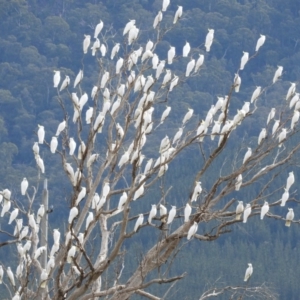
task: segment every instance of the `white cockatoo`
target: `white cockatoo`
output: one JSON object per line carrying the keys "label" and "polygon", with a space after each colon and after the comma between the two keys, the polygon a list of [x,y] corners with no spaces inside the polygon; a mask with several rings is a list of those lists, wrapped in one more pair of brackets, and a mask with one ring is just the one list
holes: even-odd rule
{"label": "white cockatoo", "polygon": [[281,202],[280,206],[285,206],[286,202],[287,201],[289,197],[289,193],[288,189],[284,188],[285,191],[284,192],[282,195]]}
{"label": "white cockatoo", "polygon": [[238,191],[239,191],[242,184],[242,174],[239,174],[236,178],[235,186],[235,190]]}
{"label": "white cockatoo", "polygon": [[40,224],[40,222],[43,217],[45,213],[45,208],[43,204],[41,204],[40,207],[37,212],[37,219],[36,223],[39,224]]}
{"label": "white cockatoo", "polygon": [[191,59],[187,65],[186,70],[185,76],[188,77],[189,77],[194,68],[196,63],[195,60],[196,59]]}
{"label": "white cockatoo", "polygon": [[278,66],[277,70],[275,72],[273,79],[273,84],[282,76],[283,68],[282,66]]}
{"label": "white cockatoo", "polygon": [[245,66],[249,59],[249,53],[244,51],[243,50],[243,55],[241,59],[240,70],[243,70]]}
{"label": "white cockatoo", "polygon": [[287,133],[287,129],[285,128],[283,128],[278,137],[279,145],[277,146],[281,147],[283,143],[283,142],[286,138]]}
{"label": "white cockatoo", "polygon": [[194,71],[195,73],[199,71],[199,70],[203,64],[204,60],[204,55],[200,54],[199,53],[199,58],[197,59]]}
{"label": "white cockatoo", "polygon": [[265,42],[266,36],[261,34],[260,35],[260,36],[258,40],[257,41],[257,42],[255,50],[257,52],[260,48]]}
{"label": "white cockatoo", "polygon": [[264,204],[261,209],[260,219],[263,220],[264,217],[269,210],[269,205],[267,201],[265,201]]}
{"label": "white cockatoo", "polygon": [[175,47],[171,46],[170,47],[170,48],[168,52],[168,58],[167,60],[168,64],[172,64],[173,62],[173,60],[176,54],[176,50]]}
{"label": "white cockatoo", "polygon": [[189,203],[187,203],[184,210],[184,222],[188,222],[189,220],[190,214],[191,216],[192,209]]}
{"label": "white cockatoo", "polygon": [[144,218],[143,214],[139,214],[139,216],[135,224],[134,228],[134,232],[136,232],[141,225],[143,224]]}
{"label": "white cockatoo", "polygon": [[153,28],[156,29],[157,25],[162,21],[163,15],[162,11],[159,11],[155,18],[154,19],[153,24]]}
{"label": "white cockatoo", "polygon": [[76,147],[76,143],[74,139],[74,138],[71,137],[69,140],[69,155],[72,155],[70,156],[74,155],[74,154]]}
{"label": "white cockatoo", "polygon": [[176,206],[172,206],[172,207],[168,215],[167,222],[167,224],[170,224],[174,219],[176,215]]}
{"label": "white cockatoo", "polygon": [[266,138],[267,134],[266,128],[263,128],[260,133],[258,139],[258,145],[260,145],[262,141]]}
{"label": "white cockatoo", "polygon": [[241,77],[237,74],[236,73],[234,79],[233,83],[234,83],[235,92],[239,92],[241,84]]}
{"label": "white cockatoo", "polygon": [[253,268],[251,263],[248,263],[248,268],[246,270],[245,274],[244,281],[247,282],[251,276],[253,272]]}
{"label": "white cockatoo", "polygon": [[256,101],[259,96],[261,92],[261,86],[257,86],[252,95],[251,98],[250,102],[252,103]]}
{"label": "white cockatoo", "polygon": [[296,88],[296,83],[291,82],[291,86],[289,88],[286,96],[286,100],[288,100],[295,94]]}
{"label": "white cockatoo", "polygon": [[54,154],[55,154],[58,144],[58,141],[56,136],[53,136],[50,143],[50,152]]}
{"label": "white cockatoo", "polygon": [[25,195],[29,184],[28,185],[28,180],[24,177],[21,183],[21,194],[24,195]]}
{"label": "white cockatoo", "polygon": [[80,69],[76,77],[75,76],[74,87],[75,89],[77,85],[82,81],[83,77],[83,71]]}
{"label": "white cockatoo", "polygon": [[194,111],[193,109],[189,108],[188,107],[188,111],[185,115],[182,122],[182,126],[184,126],[186,122],[190,120],[193,115]]}
{"label": "white cockatoo", "polygon": [[183,48],[183,52],[182,56],[185,57],[187,57],[191,49],[190,45],[186,40],[186,43]]}
{"label": "white cockatoo", "polygon": [[152,207],[151,210],[149,214],[148,220],[149,224],[152,224],[152,219],[156,216],[157,212],[157,208],[155,204],[153,205],[152,203]]}
{"label": "white cockatoo", "polygon": [[72,258],[74,258],[76,253],[76,246],[74,245],[72,245],[68,252],[67,258],[67,262],[70,263],[72,263]]}
{"label": "white cockatoo", "polygon": [[88,50],[91,40],[91,36],[89,35],[84,35],[85,38],[83,42],[83,50],[84,54],[86,54]]}
{"label": "white cockatoo", "polygon": [[15,281],[13,273],[10,267],[8,267],[7,270],[7,275],[9,279],[9,280],[13,287],[14,286],[15,288]]}
{"label": "white cockatoo", "polygon": [[128,198],[128,196],[126,192],[124,191],[121,196],[119,200],[118,206],[118,210],[122,210]]}
{"label": "white cockatoo", "polygon": [[290,227],[291,223],[291,222],[294,218],[294,213],[293,208],[288,208],[288,212],[286,216],[286,221],[285,226]]}
{"label": "white cockatoo", "polygon": [[209,52],[213,41],[214,35],[214,29],[208,29],[208,32],[206,36],[205,45],[206,51]]}
{"label": "white cockatoo", "polygon": [[194,222],[192,226],[190,228],[187,235],[187,240],[189,240],[196,234],[198,227],[198,226],[197,222]]}
{"label": "white cockatoo", "polygon": [[271,110],[268,115],[267,122],[267,126],[271,120],[275,117],[276,109],[275,108],[271,108]]}
{"label": "white cockatoo", "polygon": [[17,218],[19,211],[19,210],[20,209],[16,208],[11,212],[8,224],[10,224]]}
{"label": "white cockatoo", "polygon": [[82,187],[79,193],[75,202],[75,205],[78,206],[79,204],[86,195],[86,187]]}
{"label": "white cockatoo", "polygon": [[135,20],[130,20],[125,26],[123,32],[123,36],[127,34],[134,26],[136,22]]}
{"label": "white cockatoo", "polygon": [[66,120],[64,120],[60,123],[59,124],[57,128],[55,136],[56,136],[58,137],[61,132],[65,130],[67,122],[66,124]]}
{"label": "white cockatoo", "polygon": [[251,157],[252,153],[252,150],[249,146],[247,151],[248,152],[246,152],[243,160],[243,164],[245,164],[246,161]]}
{"label": "white cockatoo", "polygon": [[42,144],[43,144],[45,136],[45,131],[44,126],[40,125],[38,125],[39,128],[37,134],[38,134],[38,138],[39,142],[37,143]]}
{"label": "white cockatoo", "polygon": [[93,220],[94,218],[93,212],[89,212],[86,220],[86,229],[85,229],[86,231]]}
{"label": "white cockatoo", "polygon": [[182,6],[178,6],[178,8],[176,12],[175,11],[174,21],[173,19],[173,24],[176,24],[178,20],[182,17],[183,9],[183,7]]}
{"label": "white cockatoo", "polygon": [[286,190],[289,190],[292,185],[294,184],[295,180],[294,174],[293,172],[289,172],[289,177],[288,175],[286,186]]}
{"label": "white cockatoo", "polygon": [[53,78],[54,88],[57,88],[60,82],[61,78],[60,71],[54,70],[54,76]]}
{"label": "white cockatoo", "polygon": [[202,191],[201,183],[200,181],[196,181],[195,184],[194,190],[192,195],[191,202],[193,202],[197,201],[197,199]]}
{"label": "white cockatoo", "polygon": [[243,214],[243,223],[246,223],[248,218],[251,213],[251,205],[248,203],[245,208]]}
{"label": "white cockatoo", "polygon": [[244,212],[244,208],[243,201],[237,201],[239,202],[236,208],[236,220],[240,220],[243,212]]}
{"label": "white cockatoo", "polygon": [[98,37],[98,36],[103,28],[104,24],[102,20],[100,20],[100,22],[96,25],[94,33],[94,38],[97,39]]}
{"label": "white cockatoo", "polygon": [[77,207],[72,207],[69,214],[68,223],[71,224],[78,214],[79,212]]}

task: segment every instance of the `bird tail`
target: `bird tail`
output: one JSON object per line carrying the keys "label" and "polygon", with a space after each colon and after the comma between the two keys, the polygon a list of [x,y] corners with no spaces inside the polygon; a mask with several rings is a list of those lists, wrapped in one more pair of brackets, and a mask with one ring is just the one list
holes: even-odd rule
{"label": "bird tail", "polygon": [[46,286],[46,281],[43,281],[41,284],[41,288],[43,288],[43,290]]}
{"label": "bird tail", "polygon": [[236,214],[236,220],[240,220],[241,219],[241,215],[243,214]]}
{"label": "bird tail", "polygon": [[290,227],[291,223],[291,221],[287,220],[285,224],[285,226]]}

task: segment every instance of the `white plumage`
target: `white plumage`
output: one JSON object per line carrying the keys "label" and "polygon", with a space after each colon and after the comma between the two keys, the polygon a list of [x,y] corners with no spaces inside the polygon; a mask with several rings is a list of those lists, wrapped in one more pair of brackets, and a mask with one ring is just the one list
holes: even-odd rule
{"label": "white plumage", "polygon": [[70,156],[74,155],[74,154],[76,147],[76,143],[74,139],[74,138],[71,137],[69,140],[69,155],[72,155]]}
{"label": "white plumage", "polygon": [[249,54],[248,52],[244,52],[243,50],[243,55],[241,59],[240,70],[243,70],[245,66],[249,59]]}
{"label": "white plumage", "polygon": [[72,222],[78,214],[79,212],[78,213],[78,208],[76,207],[72,207],[69,214],[68,223],[71,224]]}
{"label": "white plumage", "polygon": [[273,84],[282,76],[283,68],[282,66],[278,66],[278,67],[274,75],[273,80]]}
{"label": "white plumage", "polygon": [[183,9],[183,7],[182,6],[178,6],[178,8],[176,12],[174,17],[173,24],[176,24],[178,20],[182,17]]}
{"label": "white plumage", "polygon": [[202,191],[201,183],[200,181],[196,181],[195,183],[195,187],[192,195],[191,202],[193,202],[197,201],[197,199]]}
{"label": "white plumage", "polygon": [[252,153],[252,150],[249,146],[247,151],[248,152],[246,152],[243,160],[243,164],[251,157]]}
{"label": "white plumage", "polygon": [[59,84],[61,78],[60,73],[60,71],[58,71],[54,70],[54,76],[53,78],[54,88],[57,88]]}
{"label": "white plumage", "polygon": [[235,74],[234,80],[234,84],[235,92],[239,92],[239,91],[241,84],[241,79],[239,75],[237,74]]}
{"label": "white plumage", "polygon": [[118,207],[119,210],[123,209],[123,207],[125,204],[128,198],[128,196],[126,192],[124,191],[122,195],[119,200]]}
{"label": "white plumage", "polygon": [[194,222],[192,226],[190,228],[188,232],[187,239],[188,240],[190,240],[192,236],[193,237],[196,233],[198,228],[198,226],[197,222]]}
{"label": "white plumage", "polygon": [[99,37],[98,36],[103,28],[104,24],[103,25],[103,21],[99,20],[101,21],[96,25],[94,33],[94,37],[95,39]]}
{"label": "white plumage", "polygon": [[167,220],[167,224],[170,224],[174,219],[176,215],[176,206],[172,206],[172,207],[169,213]]}
{"label": "white plumage", "polygon": [[74,258],[76,253],[76,246],[74,245],[72,245],[68,252],[67,258],[67,262],[70,263],[72,262],[72,258]]}
{"label": "white plumage", "polygon": [[94,218],[93,212],[89,212],[89,213],[86,220],[86,227],[85,229],[86,231],[93,220]]}
{"label": "white plumage", "polygon": [[7,268],[7,273],[9,280],[14,287],[15,287],[15,282],[13,272],[12,272],[10,267]]}
{"label": "white plumage", "polygon": [[176,52],[175,47],[170,46],[170,48],[168,52],[168,64],[172,64],[173,62],[174,56],[175,58]]}
{"label": "white plumage", "polygon": [[123,32],[123,36],[127,34],[134,26],[136,21],[134,20],[130,20],[125,26]]}
{"label": "white plumage", "polygon": [[155,204],[153,205],[152,206],[151,211],[150,211],[148,219],[149,224],[152,224],[152,219],[156,216],[157,212],[157,208]]}
{"label": "white plumage", "polygon": [[82,81],[83,77],[83,71],[81,70],[80,69],[75,79],[74,83],[74,87],[75,89],[77,85]]}
{"label": "white plumage", "polygon": [[53,152],[53,155],[56,151],[58,145],[58,141],[56,136],[53,136],[50,143],[50,150],[52,154]]}
{"label": "white plumage", "polygon": [[90,42],[91,36],[89,35],[85,35],[84,34],[85,38],[83,42],[83,50],[84,54],[86,54],[88,50],[89,44],[90,46]]}
{"label": "white plumage", "polygon": [[182,56],[185,57],[187,57],[191,49],[190,45],[186,40],[186,43],[183,48],[183,52]]}
{"label": "white plumage", "polygon": [[204,61],[204,55],[200,54],[199,53],[199,58],[197,60],[195,65],[195,69],[194,71],[195,73],[198,72],[202,65],[203,65]]}
{"label": "white plumage", "polygon": [[279,143],[279,145],[277,146],[281,147],[283,142],[286,138],[287,131],[286,128],[283,128],[281,132],[278,137]]}
{"label": "white plumage", "polygon": [[295,94],[296,88],[296,83],[291,83],[291,85],[288,90],[286,97],[286,100],[288,100]]}
{"label": "white plumage", "polygon": [[11,212],[10,218],[8,224],[11,224],[16,218],[18,216],[19,210],[20,209],[16,208]]}
{"label": "white plumage", "polygon": [[61,85],[60,90],[61,91],[68,87],[70,84],[70,80],[69,76],[66,76],[64,80]]}
{"label": "white plumage", "polygon": [[261,87],[259,86],[257,86],[252,95],[250,102],[253,103],[259,96],[261,92]]}
{"label": "white plumage", "polygon": [[239,201],[239,202],[236,208],[236,220],[240,220],[242,214],[244,210],[244,208],[243,201]]}
{"label": "white plumage", "polygon": [[260,219],[263,220],[264,217],[269,210],[269,205],[267,201],[265,201],[264,204],[261,209]]}
{"label": "white plumage", "polygon": [[258,139],[258,145],[260,145],[264,138],[265,140],[267,133],[266,128],[263,128],[260,133]]}
{"label": "white plumage", "polygon": [[45,133],[44,126],[40,125],[38,125],[39,128],[37,134],[38,134],[39,144],[43,144],[44,139],[45,137]]}
{"label": "white plumage", "polygon": [[299,118],[300,114],[298,110],[295,110],[291,121],[291,130],[293,130],[295,125],[299,120]]}
{"label": "white plumage", "polygon": [[128,151],[125,151],[125,152],[120,159],[119,164],[118,162],[118,167],[120,168],[129,161],[129,155]]}
{"label": "white plumage", "polygon": [[163,12],[166,11],[168,6],[169,6],[170,2],[170,0],[163,0],[162,6],[162,10]]}
{"label": "white plumage", "polygon": [[182,122],[182,126],[184,126],[187,121],[189,121],[193,114],[194,110],[190,108],[188,108],[188,111],[185,115]]}
{"label": "white plumage", "polygon": [[205,45],[206,51],[209,52],[210,50],[210,48],[212,44],[214,36],[214,29],[208,29],[208,32],[206,36]]}
{"label": "white plumage", "polygon": [[268,115],[267,122],[267,126],[271,120],[275,117],[276,109],[275,108],[271,108],[271,110],[269,114]]}
{"label": "white plumage", "polygon": [[187,64],[185,76],[188,77],[190,76],[190,74],[193,70],[195,66],[195,59],[191,59],[189,63]]}
{"label": "white plumage", "polygon": [[81,190],[78,195],[75,203],[76,207],[80,202],[81,200],[82,202],[82,200],[86,195],[86,187],[82,187]]}
{"label": "white plumage", "polygon": [[190,214],[191,216],[192,209],[189,203],[187,203],[184,210],[184,222],[188,222],[189,220]]}
{"label": "white plumage", "polygon": [[143,224],[144,218],[143,214],[139,214],[139,216],[135,224],[134,228],[134,232],[136,232],[141,225]]}
{"label": "white plumage", "polygon": [[248,268],[246,270],[245,274],[244,281],[247,282],[251,276],[253,272],[253,268],[251,263],[248,263]]}
{"label": "white plumage", "polygon": [[286,202],[287,201],[289,197],[289,193],[288,189],[284,188],[285,191],[284,192],[282,195],[280,207],[281,205],[282,207],[285,206]]}
{"label": "white plumage", "polygon": [[63,121],[59,124],[57,129],[56,134],[55,136],[58,137],[61,132],[66,128],[66,121],[65,120]]}
{"label": "white plumage", "polygon": [[183,128],[181,128],[183,127],[179,128],[174,137],[173,140],[172,144],[174,144],[178,142],[181,137],[183,133]]}
{"label": "white plumage", "polygon": [[21,194],[24,195],[25,195],[28,187],[28,180],[24,177],[21,183]]}
{"label": "white plumage", "polygon": [[242,174],[239,174],[236,178],[235,186],[235,190],[238,191],[239,191],[242,184]]}
{"label": "white plumage", "polygon": [[153,23],[153,27],[155,30],[157,26],[162,20],[163,16],[162,11],[159,11],[155,18],[154,19]]}
{"label": "white plumage", "polygon": [[248,203],[246,206],[245,210],[244,208],[243,217],[243,223],[246,223],[249,216],[250,216],[251,212],[252,208],[251,210],[251,205]]}
{"label": "white plumage", "polygon": [[260,34],[260,37],[257,41],[256,47],[255,49],[256,53],[264,43],[266,38],[265,35]]}
{"label": "white plumage", "polygon": [[286,190],[289,190],[292,185],[294,184],[295,180],[294,174],[293,172],[289,172],[289,177],[288,175],[286,186]]}
{"label": "white plumage", "polygon": [[286,221],[285,226],[290,227],[291,223],[291,222],[294,218],[294,212],[292,208],[288,208],[288,212],[286,216]]}

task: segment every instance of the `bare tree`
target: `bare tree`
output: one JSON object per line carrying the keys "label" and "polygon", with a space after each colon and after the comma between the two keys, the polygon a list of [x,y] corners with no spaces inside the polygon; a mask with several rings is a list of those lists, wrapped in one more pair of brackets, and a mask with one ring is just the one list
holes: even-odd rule
{"label": "bare tree", "polygon": [[[281,216],[270,213],[268,207],[278,206],[294,200],[288,193],[294,179],[292,172],[287,182],[274,188],[272,184],[278,177],[283,168],[289,167],[300,146],[292,140],[298,131],[296,124],[299,118],[299,97],[293,84],[276,114],[280,120],[274,121],[275,109],[272,109],[254,147],[247,149],[249,145],[246,139],[242,141],[240,149],[229,153],[231,146],[231,137],[237,129],[245,130],[244,121],[255,117],[259,110],[257,99],[274,85],[281,75],[282,69],[278,69],[270,86],[256,89],[251,97],[236,114],[230,107],[233,95],[242,88],[240,71],[250,59],[254,59],[264,42],[264,36],[260,38],[253,55],[245,54],[226,96],[220,97],[210,110],[199,116],[202,121],[196,122],[192,107],[187,112],[177,111],[179,128],[174,137],[169,137],[168,114],[172,114],[171,107],[172,96],[181,83],[203,72],[204,60],[213,46],[214,32],[210,28],[203,47],[192,49],[193,53],[199,53],[199,58],[195,59],[191,56],[188,42],[184,47],[183,56],[172,47],[161,61],[155,53],[156,48],[172,28],[178,23],[182,13],[179,8],[174,19],[174,24],[166,30],[161,24],[163,12],[159,11],[153,23],[156,39],[144,45],[139,42],[142,35],[134,21],[129,21],[124,30],[124,41],[110,46],[112,28],[106,31],[101,23],[95,27],[95,42],[91,44],[91,36],[87,35],[83,42],[83,68],[72,83],[67,75],[61,84],[60,71],[54,73],[54,86],[57,90],[57,99],[65,118],[59,125],[55,136],[50,140],[45,139],[46,123],[39,127],[37,133],[41,147],[49,147],[49,155],[58,155],[61,159],[61,170],[69,180],[72,188],[69,200],[69,218],[61,221],[60,230],[53,230],[53,243],[41,244],[39,234],[44,234],[39,228],[47,213],[44,206],[35,212],[37,186],[33,194],[27,193],[28,181],[22,182],[22,195],[26,194],[29,201],[28,206],[12,199],[8,188],[1,193],[3,199],[2,216],[16,218],[9,223],[16,223],[15,233],[1,232],[11,238],[2,247],[15,243],[17,247],[19,263],[17,270],[12,270],[16,278],[4,281],[14,299],[96,299],[104,296],[108,299],[128,299],[135,294],[151,299],[167,299],[170,288],[161,297],[152,294],[146,289],[152,285],[169,283],[168,288],[184,277],[186,273],[170,276],[170,269],[178,253],[187,243],[196,240],[203,242],[211,241],[231,232],[233,225],[258,215],[285,221],[287,226],[295,222],[292,209],[286,217],[287,209],[283,207]],[[184,199],[186,204],[179,208],[168,197],[171,187],[163,180],[170,166],[188,149],[198,152],[198,159],[201,166],[191,182],[191,189]],[[139,262],[136,268],[126,266],[126,258],[130,255],[123,246],[136,235],[151,234],[149,230],[158,232],[158,240],[137,258]],[[246,285],[239,287],[230,286],[212,288],[199,297],[206,299],[228,291],[242,299],[248,295],[257,294],[265,299],[273,299],[272,293],[263,285],[256,287]],[[98,73],[90,98],[84,91],[85,59],[92,52]],[[255,186],[259,191],[244,208],[243,202],[236,208],[236,201],[242,191]],[[40,176],[48,172],[39,153],[39,146],[36,142],[33,149]],[[152,186],[161,187],[161,199],[151,198],[152,208],[147,200],[150,195]],[[201,180],[209,171],[214,181],[210,186],[201,186]],[[173,65],[183,61],[186,65],[184,72],[173,71]],[[281,200],[274,201],[272,195],[286,187]],[[162,111],[158,121],[153,116],[153,110]],[[43,253],[49,253],[47,264],[40,258]],[[296,108],[294,114],[290,111],[293,101]],[[4,269],[10,277],[9,266],[5,264]],[[217,164],[219,172],[210,171]],[[252,271],[246,274],[245,281],[252,275]],[[205,228],[199,234],[198,226]],[[168,63],[171,70],[165,70]],[[127,269],[126,277],[121,275]],[[262,203],[270,198],[270,203]],[[167,202],[173,204],[171,209]]]}

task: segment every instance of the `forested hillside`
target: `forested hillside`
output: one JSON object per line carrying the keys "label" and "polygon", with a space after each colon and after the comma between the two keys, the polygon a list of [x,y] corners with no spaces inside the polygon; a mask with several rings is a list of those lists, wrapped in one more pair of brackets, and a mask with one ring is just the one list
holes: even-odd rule
{"label": "forested hillside", "polygon": [[[29,181],[37,182],[36,162],[32,153],[32,146],[36,138],[37,124],[43,124],[46,129],[46,139],[49,143],[63,117],[56,98],[56,92],[53,88],[53,70],[59,70],[73,81],[80,68],[86,70],[82,85],[88,95],[98,79],[97,67],[91,55],[82,60],[82,42],[85,34],[90,34],[101,19],[104,23],[103,35],[109,54],[117,39],[121,40],[124,26],[131,19],[135,19],[142,33],[142,42],[155,38],[152,28],[153,20],[161,5],[161,0],[69,0],[57,1],[35,0],[0,0],[0,174],[0,190],[8,187],[13,193],[20,189],[14,183],[21,182],[25,172]],[[187,111],[186,100],[193,106],[195,116],[194,123],[200,122],[200,112],[206,112],[217,100],[217,96],[227,95],[239,65],[243,50],[253,55],[256,42],[260,34],[266,35],[266,41],[263,48],[254,59],[249,61],[245,70],[241,71],[242,85],[239,95],[233,95],[231,104],[234,112],[246,101],[250,101],[251,95],[256,86],[269,87],[278,65],[284,66],[283,78],[259,98],[260,110],[255,120],[245,122],[247,134],[240,128],[231,134],[231,146],[214,164],[209,175],[201,179],[203,186],[209,185],[222,168],[224,172],[236,161],[242,159],[241,149],[245,148],[244,141],[255,144],[271,107],[276,107],[284,99],[291,82],[300,82],[300,1],[294,0],[171,0],[170,7],[164,16],[165,20],[172,20],[178,5],[184,5],[183,17],[166,36],[166,41],[157,46],[156,53],[164,60],[170,45],[176,46],[176,53],[180,53],[187,40],[191,44],[193,58],[197,59],[200,52],[205,56],[204,66],[198,75],[182,81],[170,101],[175,110]],[[213,286],[244,285],[243,278],[247,262],[252,262],[255,270],[248,286],[265,283],[278,295],[278,299],[299,299],[300,289],[298,281],[300,277],[299,226],[284,227],[282,222],[266,219],[262,223],[257,215],[249,223],[236,225],[233,231],[216,241],[209,243],[195,242],[186,246],[173,266],[175,274],[187,270],[190,275],[174,287],[173,299],[198,299],[204,290]],[[191,188],[187,183],[189,177],[197,172],[197,164],[193,155],[200,155],[196,145],[194,152],[183,152],[164,178],[165,182],[177,182],[169,192],[179,206],[186,202],[183,198]],[[62,172],[56,172],[61,162],[58,156],[48,158],[46,175],[49,180],[50,204],[55,208],[49,219],[59,226],[60,217],[67,218],[68,211],[60,210],[61,203],[68,201],[68,192],[72,188]],[[145,236],[126,246],[132,251],[132,260],[142,252],[145,244],[158,236]],[[290,171],[294,171],[297,184],[300,180],[299,157],[281,174],[285,179]],[[204,51],[204,41],[209,27],[215,29],[214,42],[209,53]],[[257,191],[253,188],[244,190],[242,195],[237,195],[238,200],[250,201]],[[170,114],[174,128],[170,128],[170,137],[175,134],[182,115]],[[180,61],[172,67],[184,72],[187,64]],[[160,197],[158,183],[151,193],[151,198]],[[154,111],[154,118],[159,119],[166,105],[162,104],[161,111]],[[295,184],[290,194],[298,200],[297,188]],[[106,147],[106,140],[98,140],[99,149]],[[299,143],[299,134],[294,136],[291,143]],[[300,208],[295,208],[296,220],[300,215]],[[282,190],[273,196],[280,199]],[[230,162],[226,162],[225,157],[230,157]],[[225,296],[218,299],[229,299]]]}

